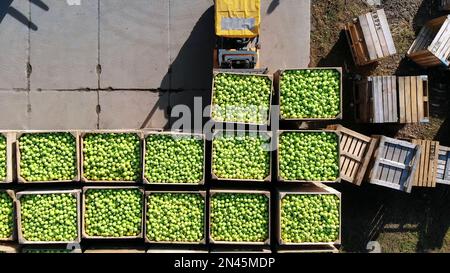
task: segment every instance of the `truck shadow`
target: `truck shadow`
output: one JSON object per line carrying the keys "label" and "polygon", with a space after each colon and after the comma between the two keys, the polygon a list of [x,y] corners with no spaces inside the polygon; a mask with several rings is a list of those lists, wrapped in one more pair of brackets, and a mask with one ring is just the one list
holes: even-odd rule
{"label": "truck shadow", "polygon": [[[0,23],[2,22],[5,17],[7,15],[11,16],[21,23],[26,26],[30,29],[34,31],[38,31],[38,27],[33,22],[29,20],[29,16],[20,11],[14,7],[12,5],[14,1],[15,0],[4,0],[0,2]],[[49,11],[49,6],[42,1],[40,0],[29,0],[30,2],[31,3],[42,9],[42,10]]]}

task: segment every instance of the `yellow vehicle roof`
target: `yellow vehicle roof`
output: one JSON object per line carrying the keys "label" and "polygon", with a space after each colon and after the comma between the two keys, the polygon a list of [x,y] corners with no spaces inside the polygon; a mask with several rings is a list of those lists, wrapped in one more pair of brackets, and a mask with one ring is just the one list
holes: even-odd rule
{"label": "yellow vehicle roof", "polygon": [[260,7],[261,5],[260,0],[215,0],[215,27],[216,35],[221,37],[240,38],[251,38],[259,35],[260,25]]}

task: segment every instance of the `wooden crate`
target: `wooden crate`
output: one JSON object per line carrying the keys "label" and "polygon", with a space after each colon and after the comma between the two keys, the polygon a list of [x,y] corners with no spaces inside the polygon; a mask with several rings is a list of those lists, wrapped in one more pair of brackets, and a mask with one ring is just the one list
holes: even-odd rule
{"label": "wooden crate", "polygon": [[[277,205],[276,210],[276,234],[278,243],[280,248],[285,249],[294,249],[298,250],[302,247],[309,246],[313,247],[326,246],[336,246],[341,244],[342,226],[342,196],[340,192],[335,189],[325,185],[321,183],[314,182],[297,187],[283,190],[278,190],[276,194],[277,199],[276,202]],[[289,195],[336,195],[339,199],[339,233],[335,241],[331,242],[303,242],[299,243],[291,242],[287,242],[282,239],[282,227],[281,223],[282,219],[282,200]]]}
{"label": "wooden crate", "polygon": [[424,75],[418,76],[381,76],[369,77],[360,81],[354,82],[353,94],[354,96],[354,107],[355,121],[359,123],[424,123],[429,122],[428,76]]}
{"label": "wooden crate", "polygon": [[387,20],[386,15],[383,9],[381,9],[360,16],[354,19],[352,23],[346,24],[345,31],[355,63],[360,66],[372,63],[389,56],[396,54],[396,49]]}
{"label": "wooden crate", "polygon": [[359,186],[362,182],[375,148],[377,139],[366,136],[346,128],[340,125],[331,125],[326,128],[340,132],[340,157],[341,179]]}
{"label": "wooden crate", "polygon": [[[16,193],[16,212],[18,236],[18,242],[23,245],[27,244],[32,245],[50,245],[73,244],[79,244],[81,241],[81,209],[80,211],[81,203],[81,190],[76,189],[74,190],[57,190],[35,191],[24,191]],[[76,198],[77,216],[77,236],[74,240],[70,241],[30,241],[25,238],[22,229],[21,204],[21,198],[26,195],[48,195],[51,194],[68,194],[72,195]]]}
{"label": "wooden crate", "polygon": [[440,146],[439,148],[438,159],[436,176],[436,183],[450,185],[450,147]]}
{"label": "wooden crate", "polygon": [[440,9],[442,10],[449,11],[450,9],[450,0],[440,0]]}
{"label": "wooden crate", "polygon": [[[80,136],[79,138],[80,133],[77,131],[59,130],[61,131],[31,130],[30,131],[18,132],[16,134],[16,155],[15,159],[16,161],[17,179],[18,183],[51,183],[72,182],[76,182],[80,181]],[[76,167],[76,173],[71,179],[65,180],[59,180],[37,181],[29,181],[22,176],[21,167],[21,154],[22,154],[20,149],[21,137],[26,135],[33,134],[49,134],[52,133],[64,133],[71,134],[75,140],[76,152],[76,157],[75,161]]]}
{"label": "wooden crate", "polygon": [[399,115],[400,123],[424,123],[429,122],[429,109],[428,86],[428,76],[424,75],[420,76],[412,76],[398,77]]}
{"label": "wooden crate", "polygon": [[16,141],[16,132],[0,131],[0,135],[4,136],[6,139],[6,146],[7,144],[6,151],[6,177],[2,180],[0,180],[0,184],[3,183],[12,183],[15,179],[15,175],[14,168],[15,170],[14,161],[15,151],[14,146],[16,145],[15,141]]}
{"label": "wooden crate", "polygon": [[367,123],[394,123],[398,122],[398,106],[397,85],[396,76],[376,76],[374,77],[369,77],[354,84],[353,93],[354,91],[355,119],[356,122]]}
{"label": "wooden crate", "polygon": [[374,155],[375,162],[374,163],[369,176],[370,183],[410,193],[413,183],[416,170],[420,159],[421,149],[418,145],[412,143],[383,136],[380,136],[379,145]]}
{"label": "wooden crate", "polygon": [[412,143],[415,144],[420,145],[421,149],[420,161],[419,162],[418,169],[414,178],[413,186],[420,187],[436,187],[437,166],[439,149],[439,141],[419,140],[412,140]]}
{"label": "wooden crate", "polygon": [[7,241],[15,241],[17,236],[17,223],[16,218],[17,212],[15,204],[16,202],[16,196],[14,191],[12,190],[4,190],[0,189],[0,193],[6,193],[9,197],[11,201],[11,203],[13,219],[12,233],[11,236],[5,238],[1,238],[0,236],[0,242]]}
{"label": "wooden crate", "polygon": [[449,66],[449,62],[448,59],[450,55],[450,15],[447,15],[433,19],[426,23],[419,33],[416,39],[408,51],[407,56],[418,64],[424,67],[429,67],[442,65]]}

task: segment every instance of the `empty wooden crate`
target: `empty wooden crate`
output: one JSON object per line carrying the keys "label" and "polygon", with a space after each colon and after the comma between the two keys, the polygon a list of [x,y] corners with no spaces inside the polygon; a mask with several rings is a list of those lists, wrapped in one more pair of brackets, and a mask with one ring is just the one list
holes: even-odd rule
{"label": "empty wooden crate", "polygon": [[420,76],[406,76],[398,77],[399,117],[400,123],[424,123],[429,122],[429,109],[428,86],[428,76],[424,75]]}
{"label": "empty wooden crate", "polygon": [[368,77],[368,78],[355,83],[353,91],[354,93],[355,117],[356,122],[367,123],[394,123],[398,122],[398,113],[397,84],[396,76],[377,76],[373,77]]}
{"label": "empty wooden crate", "polygon": [[449,66],[449,63],[448,59],[450,55],[450,27],[449,23],[450,15],[439,17],[426,23],[419,33],[416,39],[408,51],[407,56],[418,64],[424,67],[429,67],[442,65]]}
{"label": "empty wooden crate", "polygon": [[326,128],[340,132],[340,155],[341,179],[359,186],[362,182],[375,148],[376,144],[376,139],[366,136],[339,125],[331,125]]}
{"label": "empty wooden crate", "polygon": [[437,171],[436,176],[437,174],[437,179],[436,181],[437,183],[450,185],[450,147],[440,146],[439,149],[438,160]]}
{"label": "empty wooden crate", "polygon": [[436,183],[437,169],[438,158],[439,146],[439,142],[435,141],[425,140],[412,140],[412,143],[415,144],[420,145],[421,149],[420,162],[419,160],[418,168],[415,175],[414,182],[413,186],[420,187],[435,187]]}
{"label": "empty wooden crate", "polygon": [[353,87],[355,121],[361,123],[408,123],[429,122],[428,76],[424,75],[419,76],[377,76],[371,77],[355,82]]}
{"label": "empty wooden crate", "polygon": [[369,178],[370,183],[410,193],[414,180],[414,176],[419,162],[421,150],[419,145],[404,141],[381,136],[377,150],[375,153],[375,161],[370,173]]}
{"label": "empty wooden crate", "polygon": [[383,58],[396,54],[396,49],[386,17],[384,10],[380,9],[360,16],[354,19],[352,23],[346,24],[345,31],[355,63],[360,66],[375,62]]}

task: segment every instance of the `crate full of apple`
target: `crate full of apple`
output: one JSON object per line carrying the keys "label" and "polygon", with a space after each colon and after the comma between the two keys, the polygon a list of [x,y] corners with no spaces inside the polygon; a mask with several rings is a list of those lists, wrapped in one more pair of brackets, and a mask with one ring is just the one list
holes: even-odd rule
{"label": "crate full of apple", "polygon": [[270,181],[271,175],[271,158],[270,153],[271,141],[271,137],[268,132],[244,131],[216,131],[212,143],[212,175],[214,179],[236,181]]}
{"label": "crate full of apple", "polygon": [[17,152],[18,180],[22,183],[45,182],[60,182],[79,181],[79,173],[78,164],[79,160],[78,145],[78,132],[35,132],[33,133],[27,133],[19,134],[17,140]]}
{"label": "crate full of apple", "polygon": [[144,181],[150,184],[202,184],[204,181],[204,164],[205,140],[203,135],[169,132],[157,132],[148,134],[145,138]]}
{"label": "crate full of apple", "polygon": [[340,243],[340,209],[341,207],[339,194],[300,193],[282,193],[279,200],[280,216],[279,239],[281,245],[286,245],[329,244]]}
{"label": "crate full of apple", "polygon": [[40,191],[20,192],[16,194],[18,205],[18,223],[19,243],[26,244],[43,244],[76,243],[80,242],[80,190],[65,190],[61,191]]}
{"label": "crate full of apple", "polygon": [[101,239],[122,238],[142,238],[143,234],[143,190],[137,187],[85,187],[83,194],[84,199],[82,208],[83,216],[82,226],[83,234],[83,238]]}
{"label": "crate full of apple", "polygon": [[194,244],[201,244],[205,243],[205,225],[206,207],[205,192],[148,192],[146,199],[146,241],[150,243],[171,243]]}
{"label": "crate full of apple", "polygon": [[2,134],[0,132],[0,182],[5,181],[7,176],[7,141],[6,137]]}
{"label": "crate full of apple", "polygon": [[280,181],[293,182],[335,182],[339,181],[340,174],[339,135],[333,131],[279,131],[278,136],[278,178]]}
{"label": "crate full of apple", "polygon": [[0,191],[0,241],[9,240],[13,239],[15,225],[14,224],[15,219],[14,218],[14,202],[13,193],[9,191]]}
{"label": "crate full of apple", "polygon": [[269,118],[272,94],[272,80],[271,76],[254,74],[230,73],[219,72],[214,74],[212,92],[212,99],[211,118],[217,122],[256,124],[269,124]]}
{"label": "crate full of apple", "polygon": [[210,242],[217,244],[237,244],[262,245],[270,243],[270,193],[261,191],[235,191],[217,190],[210,193]]}
{"label": "crate full of apple", "polygon": [[279,81],[278,92],[279,90],[280,118],[283,120],[330,120],[342,118],[342,68],[312,68],[310,69],[300,69],[284,70],[278,71]]}
{"label": "crate full of apple", "polygon": [[91,132],[83,133],[81,139],[82,145],[82,180],[86,182],[136,182],[140,180],[142,175],[141,158],[141,133],[137,132]]}

